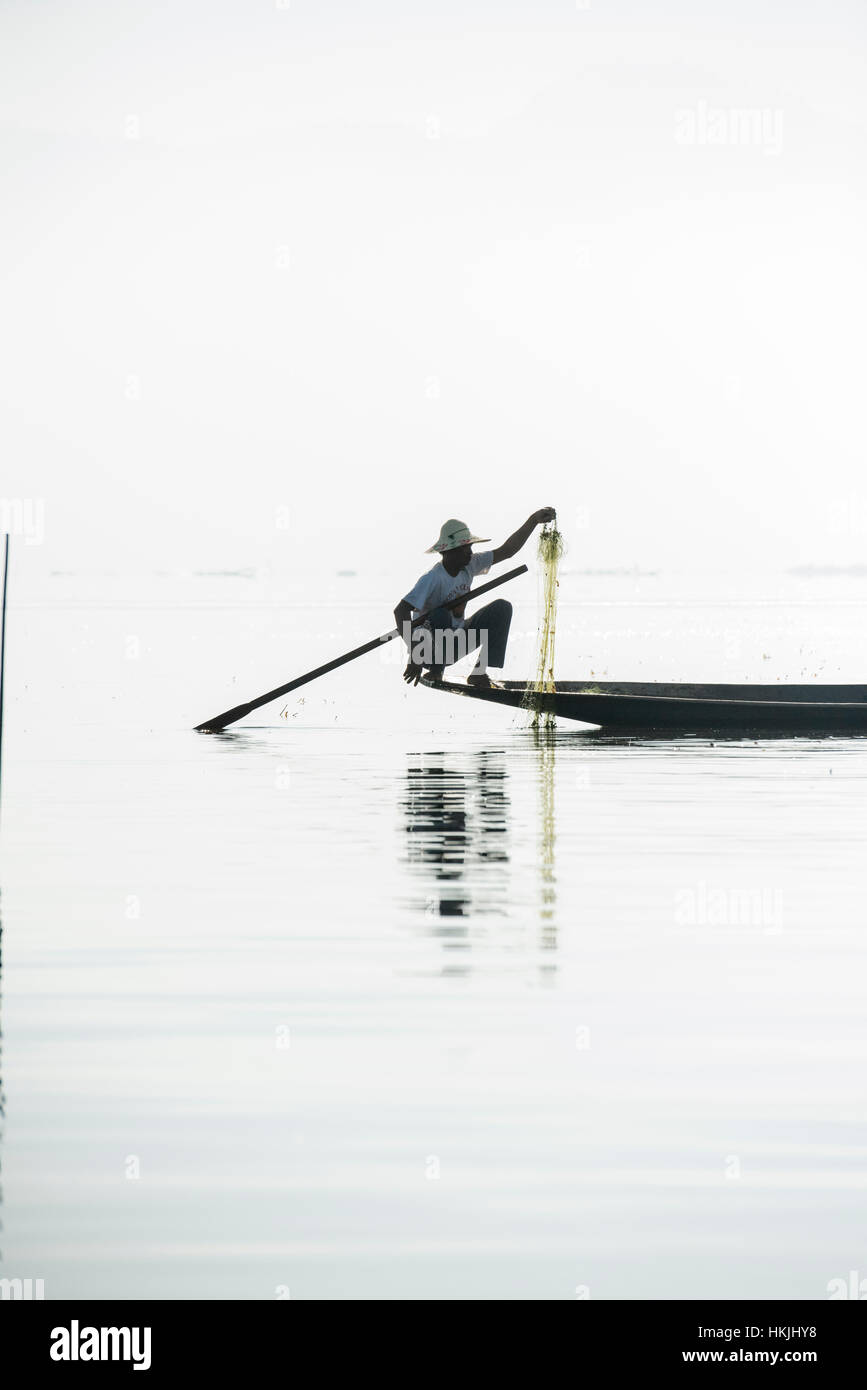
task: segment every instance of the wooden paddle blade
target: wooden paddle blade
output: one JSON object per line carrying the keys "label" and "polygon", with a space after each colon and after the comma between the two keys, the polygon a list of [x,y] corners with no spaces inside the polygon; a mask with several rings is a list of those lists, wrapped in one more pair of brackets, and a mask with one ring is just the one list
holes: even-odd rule
{"label": "wooden paddle blade", "polygon": [[195,727],[196,732],[219,732],[228,725],[237,721],[250,712],[253,706],[248,702],[223,713]]}

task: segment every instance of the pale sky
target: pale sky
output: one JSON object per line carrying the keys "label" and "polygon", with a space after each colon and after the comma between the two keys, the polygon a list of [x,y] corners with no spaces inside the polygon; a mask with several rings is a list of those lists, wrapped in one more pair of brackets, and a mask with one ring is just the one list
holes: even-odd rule
{"label": "pale sky", "polygon": [[864,562],[867,521],[863,379],[867,15],[858,3],[560,3],[332,4],[318,2],[31,3],[1,5],[0,114],[6,193],[2,231],[2,376],[4,459],[0,497],[45,499],[45,543],[34,562],[48,567],[179,567],[392,568],[414,579],[444,518],[455,515],[498,542],[536,507],[556,505],[573,564],[731,567]]}

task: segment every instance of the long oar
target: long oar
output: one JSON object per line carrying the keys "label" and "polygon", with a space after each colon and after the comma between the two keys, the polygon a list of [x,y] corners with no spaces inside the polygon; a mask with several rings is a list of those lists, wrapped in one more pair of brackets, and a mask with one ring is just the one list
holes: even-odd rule
{"label": "long oar", "polygon": [[[247,703],[235,707],[197,726],[196,732],[218,732],[258,708],[319,677],[377,648],[401,635],[396,628],[323,665]],[[527,572],[527,565],[521,565],[501,576],[440,606],[451,608],[467,602],[485,593],[519,575]],[[422,624],[428,615],[423,613],[413,622],[413,629]]]}

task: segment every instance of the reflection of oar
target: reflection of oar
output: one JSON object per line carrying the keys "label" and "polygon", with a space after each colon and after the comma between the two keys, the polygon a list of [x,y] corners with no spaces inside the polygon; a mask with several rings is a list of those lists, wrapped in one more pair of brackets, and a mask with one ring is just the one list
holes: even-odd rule
{"label": "reflection of oar", "polygon": [[[325,674],[377,648],[401,635],[396,628],[355,649],[249,702],[233,708],[197,726],[196,732],[217,732],[236,722],[252,711]],[[501,576],[440,606],[450,608],[460,605],[481,595],[519,575],[527,572],[527,565],[521,565]],[[414,627],[424,622],[427,614],[422,614],[414,621]]]}

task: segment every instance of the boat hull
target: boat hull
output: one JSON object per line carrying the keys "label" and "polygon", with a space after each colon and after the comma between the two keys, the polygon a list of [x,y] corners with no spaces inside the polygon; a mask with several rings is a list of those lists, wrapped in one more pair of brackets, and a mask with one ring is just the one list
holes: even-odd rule
{"label": "boat hull", "polygon": [[[541,708],[560,717],[601,727],[632,731],[757,731],[779,733],[867,733],[867,686],[751,685],[710,685],[658,683],[558,682],[556,692],[539,697]],[[449,682],[425,682],[431,688],[516,708],[522,707],[527,688],[524,682],[504,682],[488,689]]]}

